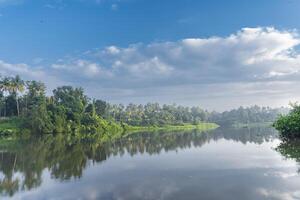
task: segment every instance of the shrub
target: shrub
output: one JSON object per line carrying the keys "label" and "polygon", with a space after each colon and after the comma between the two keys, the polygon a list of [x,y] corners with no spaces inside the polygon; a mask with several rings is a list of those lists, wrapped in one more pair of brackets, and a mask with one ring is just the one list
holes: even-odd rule
{"label": "shrub", "polygon": [[288,115],[280,115],[273,125],[280,133],[280,135],[284,138],[290,139],[291,138],[300,138],[300,105],[296,104],[292,104],[292,109]]}

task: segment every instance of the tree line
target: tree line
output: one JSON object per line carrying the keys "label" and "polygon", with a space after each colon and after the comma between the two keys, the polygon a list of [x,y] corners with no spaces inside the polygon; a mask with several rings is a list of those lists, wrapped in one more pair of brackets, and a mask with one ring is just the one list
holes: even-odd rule
{"label": "tree line", "polygon": [[[170,105],[161,105],[158,103],[148,103],[144,105],[140,104],[135,104],[131,103],[126,106],[122,104],[113,104],[105,103],[105,109],[102,110],[105,112],[99,112],[102,113],[105,119],[113,119],[119,122],[124,122],[130,125],[137,126],[149,126],[172,125],[181,125],[187,123],[197,124],[204,121],[208,120],[209,113],[201,108],[199,107],[187,107],[174,104]],[[99,100],[94,102],[97,106]]]}
{"label": "tree line", "polygon": [[290,109],[283,107],[279,108],[261,107],[260,107],[256,105],[255,106],[247,107],[240,107],[236,109],[233,109],[229,111],[219,112],[211,112],[208,118],[209,120],[214,122],[220,125],[225,125],[230,126],[236,124],[246,124],[261,123],[274,122],[279,116],[279,115],[288,113]]}
{"label": "tree line", "polygon": [[150,125],[173,124],[178,124],[191,123],[196,124],[204,121],[218,123],[216,124],[222,125],[231,126],[235,124],[245,124],[260,123],[273,122],[277,119],[280,114],[285,114],[290,110],[287,108],[275,108],[254,106],[248,107],[240,107],[237,109],[233,109],[229,111],[219,112],[214,111],[210,112],[201,108],[197,106],[191,107],[179,106],[175,104],[171,105],[162,105],[162,106],[157,103],[149,103],[145,105],[130,104],[126,106],[122,104],[117,105],[113,105],[106,103],[104,111],[104,118],[112,118],[116,120],[121,122],[125,122],[131,125],[135,125],[139,126]]}
{"label": "tree line", "polygon": [[136,126],[155,126],[193,124],[197,124],[204,121],[215,122],[219,124],[248,123],[270,121],[274,121],[282,109],[273,109],[266,107],[261,108],[257,106],[246,108],[241,107],[230,111],[220,112],[210,112],[197,106],[191,107],[182,106],[174,104],[170,105],[160,105],[159,103],[135,104],[130,104],[126,105],[120,104],[111,104],[105,101],[98,99],[92,99],[86,96],[83,89],[66,86],[57,87],[50,96],[46,96],[46,87],[44,83],[37,81],[24,81],[18,76],[13,77],[4,77],[0,79],[0,117],[6,118],[16,117],[22,120],[24,126],[36,132],[49,133],[57,133],[66,132],[79,133],[83,132],[94,133],[114,132],[119,131],[127,125]]}
{"label": "tree line", "polygon": [[57,133],[68,132],[77,133],[81,132],[98,133],[103,133],[109,131],[115,132],[120,128],[116,123],[104,121],[101,117],[96,114],[94,105],[84,93],[83,88],[74,88],[70,86],[65,86],[59,87],[53,90],[53,95],[49,96],[46,96],[46,87],[44,83],[37,81],[24,81],[18,76],[13,77],[5,77],[0,80],[0,116],[6,118],[17,117],[22,120],[22,126],[29,129],[30,131],[42,133]]}

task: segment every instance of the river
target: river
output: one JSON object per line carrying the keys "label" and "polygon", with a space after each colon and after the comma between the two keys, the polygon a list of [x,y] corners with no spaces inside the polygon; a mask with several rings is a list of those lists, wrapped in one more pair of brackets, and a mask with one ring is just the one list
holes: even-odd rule
{"label": "river", "polygon": [[[166,133],[162,132],[134,134],[118,141],[102,144],[87,142],[81,142],[60,136],[47,136],[26,140],[11,141],[0,145],[0,199],[40,200],[47,199],[59,200],[90,199],[118,200],[155,199],[209,199],[238,200],[257,199],[300,199],[300,189],[299,162],[300,154],[296,146],[285,146],[278,137],[277,133],[273,128],[263,127],[259,128],[243,128],[239,129],[221,128],[207,132],[186,132]],[[291,155],[291,149],[298,152]]]}

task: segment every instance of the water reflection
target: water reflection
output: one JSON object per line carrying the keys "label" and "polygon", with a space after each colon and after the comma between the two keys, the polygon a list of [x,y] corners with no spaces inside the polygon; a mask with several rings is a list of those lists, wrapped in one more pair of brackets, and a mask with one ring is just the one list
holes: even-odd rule
{"label": "water reflection", "polygon": [[[300,140],[294,140],[292,141],[285,141],[281,142],[279,146],[275,149],[279,152],[287,159],[291,159],[295,161],[300,165]],[[298,173],[300,173],[300,168],[299,166]]]}
{"label": "water reflection", "polygon": [[[218,129],[214,131],[200,133],[196,131],[175,133],[150,133],[134,134],[118,141],[102,144],[91,142],[86,142],[71,138],[66,138],[62,136],[47,136],[35,138],[28,140],[19,140],[9,143],[0,145],[0,192],[4,195],[12,196],[19,191],[27,191],[40,186],[43,182],[43,178],[42,174],[44,170],[48,170],[52,179],[63,181],[75,179],[80,179],[83,175],[84,169],[91,165],[107,160],[110,156],[129,154],[133,156],[137,154],[147,154],[151,155],[165,152],[194,147],[202,147],[203,145],[212,141],[217,141],[221,139],[230,140],[243,143],[243,144],[250,143],[260,144],[266,141],[269,141],[277,137],[277,132],[273,129],[265,127],[263,128],[239,129]],[[285,153],[281,149],[280,153]]]}

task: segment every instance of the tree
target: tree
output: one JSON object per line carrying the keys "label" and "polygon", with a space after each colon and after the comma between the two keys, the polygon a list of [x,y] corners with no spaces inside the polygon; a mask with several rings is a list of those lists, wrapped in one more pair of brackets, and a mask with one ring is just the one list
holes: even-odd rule
{"label": "tree", "polygon": [[40,82],[34,81],[28,81],[26,82],[27,90],[27,94],[25,95],[26,103],[26,117],[27,123],[30,127],[31,130],[38,133],[52,133],[55,128],[53,121],[51,118],[51,113],[49,109],[48,108],[47,99],[45,95],[45,92],[46,88],[44,84]]}
{"label": "tree", "polygon": [[53,124],[47,109],[46,102],[45,100],[38,103],[40,104],[36,106],[31,110],[30,114],[27,119],[27,124],[29,124],[32,131],[33,131],[36,133],[53,133],[54,128],[55,128]]}
{"label": "tree", "polygon": [[292,109],[289,114],[285,115],[281,115],[275,122],[273,125],[280,133],[281,135],[284,139],[288,139],[299,138],[300,136],[300,105],[296,104],[291,104],[292,108]]}
{"label": "tree", "polygon": [[108,103],[104,102],[106,101],[100,100],[96,100],[94,101],[95,111],[98,116],[102,116],[102,117],[106,118],[108,113],[107,114],[108,106],[109,106]]}
{"label": "tree", "polygon": [[61,86],[63,87],[59,87],[53,91],[55,104],[60,105],[64,107],[66,111],[67,119],[73,121],[77,123],[80,123],[80,117],[83,113],[86,107],[88,102],[88,98],[87,97],[84,93],[82,88],[74,88],[70,86]]}
{"label": "tree", "polygon": [[16,77],[10,78],[7,77],[2,80],[0,86],[1,90],[9,92],[11,96],[14,96],[16,102],[17,114],[19,116],[20,111],[18,98],[18,94],[19,92],[23,92],[25,88],[24,82],[20,77],[19,75],[14,76]]}
{"label": "tree", "polygon": [[5,116],[5,112],[4,114],[5,110],[5,97],[3,91],[0,90],[0,116]]}
{"label": "tree", "polygon": [[26,110],[30,110],[29,111],[34,108],[34,106],[38,105],[39,102],[45,99],[45,94],[46,88],[44,84],[44,83],[36,81],[27,81],[26,84],[27,89],[27,93],[25,96],[25,104]]}
{"label": "tree", "polygon": [[20,113],[20,111],[18,97],[18,92],[23,92],[25,88],[25,86],[24,82],[20,77],[18,74],[13,80],[13,84],[14,92],[16,96],[17,109],[18,117]]}
{"label": "tree", "polygon": [[[0,89],[4,97],[4,93],[9,92],[10,94],[11,88],[11,82],[9,78],[7,77],[5,77],[1,80],[0,85]],[[6,99],[4,99],[5,103],[4,101],[4,116],[6,116]]]}

